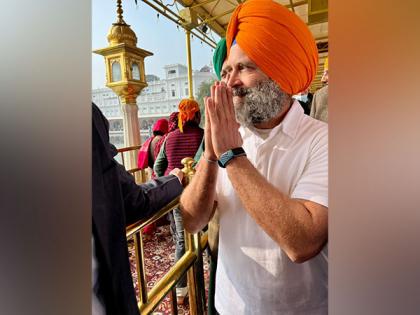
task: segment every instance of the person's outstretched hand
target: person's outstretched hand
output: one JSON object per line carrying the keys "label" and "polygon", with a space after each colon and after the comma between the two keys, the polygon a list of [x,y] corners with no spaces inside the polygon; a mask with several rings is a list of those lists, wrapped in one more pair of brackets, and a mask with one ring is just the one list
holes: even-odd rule
{"label": "person's outstretched hand", "polygon": [[178,178],[181,184],[184,182],[182,182],[183,180],[184,174],[179,168],[175,168],[168,174],[174,175]]}

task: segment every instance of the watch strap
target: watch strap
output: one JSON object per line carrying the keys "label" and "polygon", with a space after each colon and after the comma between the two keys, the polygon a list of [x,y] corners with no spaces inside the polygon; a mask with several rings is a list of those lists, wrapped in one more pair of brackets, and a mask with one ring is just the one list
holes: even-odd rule
{"label": "watch strap", "polygon": [[220,156],[218,162],[219,166],[223,168],[226,168],[227,164],[233,159],[240,156],[246,156],[246,154],[243,148],[241,147],[237,147],[239,148],[234,148],[227,151]]}

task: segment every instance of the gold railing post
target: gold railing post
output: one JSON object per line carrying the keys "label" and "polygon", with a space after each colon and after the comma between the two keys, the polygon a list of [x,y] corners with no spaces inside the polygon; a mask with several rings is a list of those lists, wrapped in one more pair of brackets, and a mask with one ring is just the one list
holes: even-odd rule
{"label": "gold railing post", "polygon": [[[186,250],[196,253],[197,259],[191,268],[187,272],[188,287],[190,303],[190,311],[191,315],[204,314],[205,309],[204,292],[200,285],[204,286],[204,279],[202,266],[203,266],[201,249],[200,232],[195,234],[191,234],[185,231],[185,240]],[[195,173],[195,171],[193,167],[194,159],[188,157],[181,160],[181,162],[184,166],[183,171],[185,180],[184,181],[185,186],[190,183]]]}
{"label": "gold railing post", "polygon": [[[196,276],[197,272],[197,267],[195,262],[187,272],[188,292],[189,296],[190,314],[193,315],[202,314],[198,311],[200,310],[199,304],[200,299],[198,296],[199,292],[197,286],[197,280]],[[185,231],[185,240],[186,250],[190,252],[194,252],[196,251],[194,243],[193,235]]]}
{"label": "gold railing post", "polygon": [[191,42],[190,44],[191,33],[189,29],[185,29],[186,35],[186,47],[187,53],[188,81],[189,93],[189,97],[190,99],[194,99],[193,92],[193,86],[192,71],[192,67],[191,48]]}
{"label": "gold railing post", "polygon": [[190,157],[186,157],[181,160],[181,162],[184,166],[185,167],[181,170],[184,174],[184,186],[188,185],[191,181],[195,173],[195,169],[193,168],[194,160],[194,159]]}
{"label": "gold railing post", "polygon": [[134,234],[135,255],[136,259],[137,278],[140,294],[140,303],[146,304],[148,302],[147,291],[147,284],[146,273],[144,263],[143,250],[143,246],[142,233],[140,229],[139,231]]}
{"label": "gold railing post", "polygon": [[171,290],[171,306],[172,314],[174,315],[178,315],[177,294],[176,296],[176,287],[174,286]]}
{"label": "gold railing post", "polygon": [[[207,246],[207,233],[201,233],[192,234],[185,232],[185,241],[186,249],[185,253],[175,264],[148,292],[147,287],[147,280],[144,262],[143,242],[141,230],[147,225],[155,221],[175,208],[179,206],[180,197],[177,197],[153,215],[147,218],[132,224],[126,228],[126,238],[134,240],[137,275],[137,279],[139,288],[139,301],[138,306],[141,314],[151,314],[168,293],[172,296],[172,308],[173,314],[177,314],[175,286],[185,274],[187,274],[189,298],[190,300],[190,314],[195,315],[202,315],[206,313],[205,308],[205,296],[202,249]],[[191,158],[185,158],[182,160],[184,177],[183,185],[186,186],[193,178],[195,171],[193,167],[194,160]],[[124,152],[138,149],[139,145],[125,148],[117,149],[122,156]],[[145,172],[136,168],[127,171],[133,174]]]}

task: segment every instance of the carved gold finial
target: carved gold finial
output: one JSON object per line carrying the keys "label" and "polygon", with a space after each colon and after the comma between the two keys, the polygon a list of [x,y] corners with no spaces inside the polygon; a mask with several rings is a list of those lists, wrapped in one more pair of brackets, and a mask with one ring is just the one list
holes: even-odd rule
{"label": "carved gold finial", "polygon": [[191,181],[196,171],[195,170],[193,167],[194,162],[195,162],[193,158],[189,157],[188,157],[181,159],[181,163],[185,166],[184,167],[182,170],[182,171],[187,179],[187,184]]}
{"label": "carved gold finial", "polygon": [[137,42],[137,38],[134,32],[126,22],[124,21],[122,13],[123,13],[122,4],[122,0],[117,0],[117,21],[114,23],[112,25],[107,36],[108,41],[111,46],[115,46],[124,43],[131,46],[136,46]]}
{"label": "carved gold finial", "polygon": [[122,16],[123,12],[122,5],[122,0],[117,0],[117,20],[116,24],[126,24],[124,20],[123,19],[123,14]]}

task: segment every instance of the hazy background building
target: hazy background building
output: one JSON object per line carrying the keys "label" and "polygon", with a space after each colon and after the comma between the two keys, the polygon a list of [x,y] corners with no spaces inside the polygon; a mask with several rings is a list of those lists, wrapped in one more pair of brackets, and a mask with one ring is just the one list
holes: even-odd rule
{"label": "hazy background building", "polygon": [[[180,64],[164,65],[165,78],[162,79],[155,75],[146,75],[146,80],[148,85],[137,98],[137,104],[139,108],[139,120],[142,143],[152,134],[151,128],[155,121],[161,118],[168,118],[171,113],[177,110],[178,105],[181,99],[188,98],[188,86],[187,67]],[[123,124],[121,108],[118,96],[109,88],[92,89],[92,100],[102,111],[110,124],[110,140],[117,148],[124,147]],[[193,89],[194,99],[198,97],[200,86],[215,80],[216,76],[212,70],[212,66],[205,66],[198,70],[194,70],[192,74],[193,80]]]}

